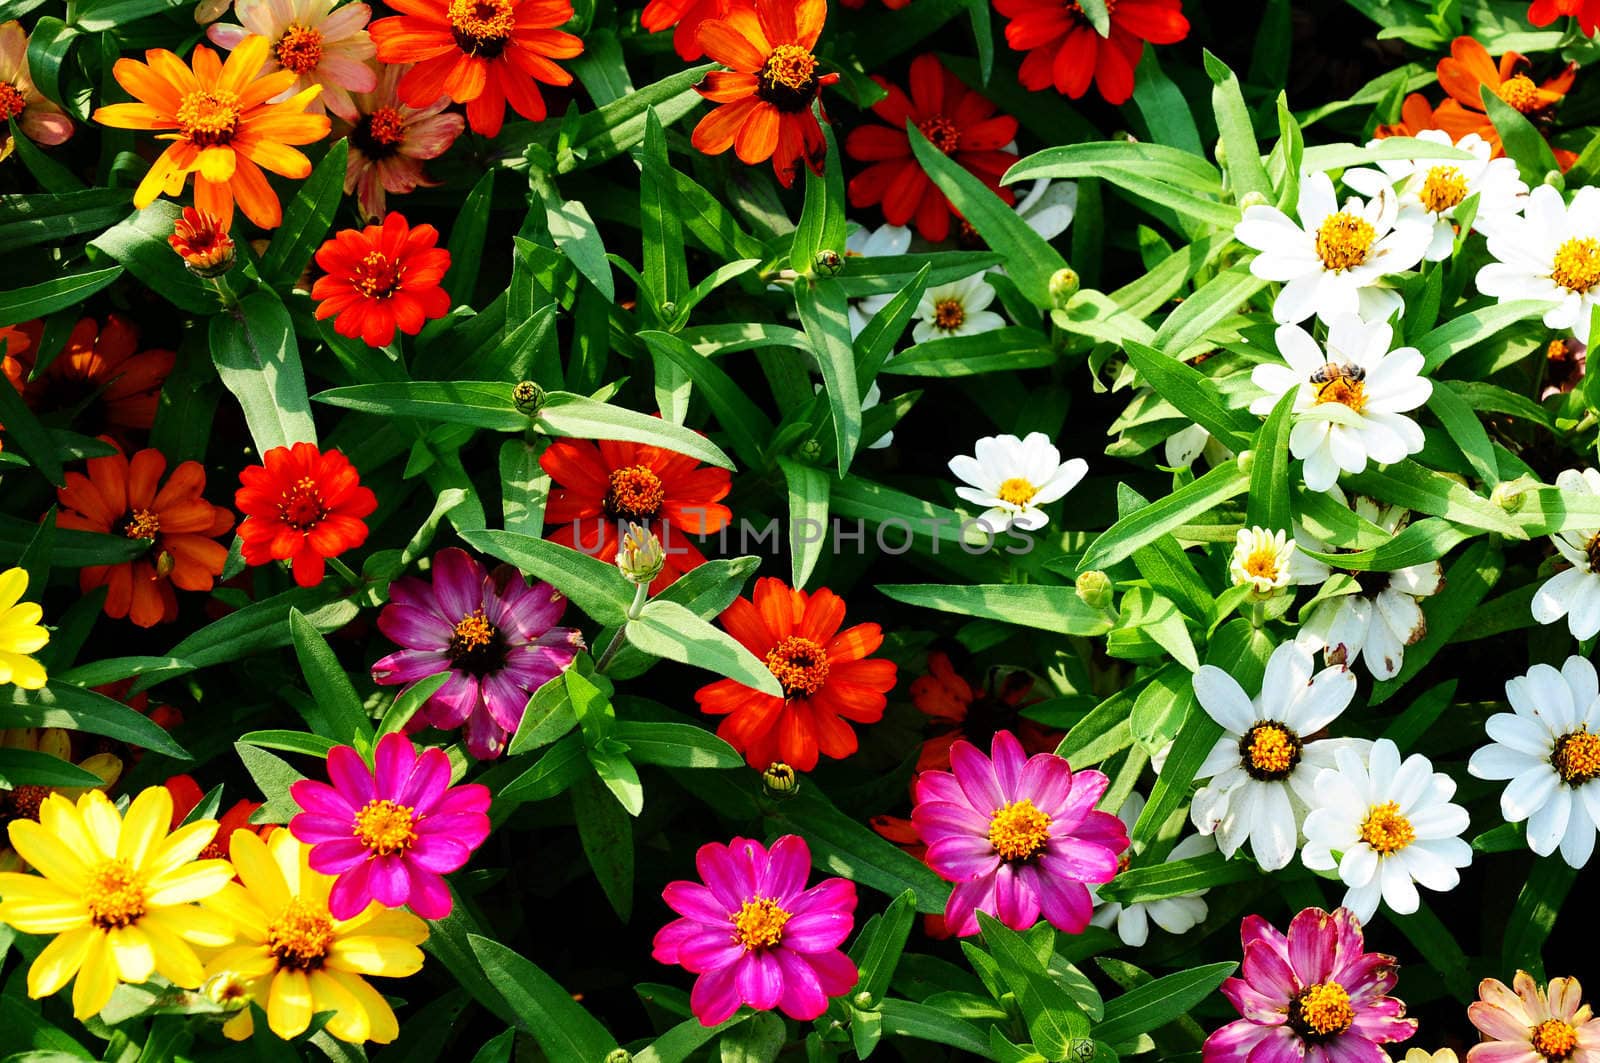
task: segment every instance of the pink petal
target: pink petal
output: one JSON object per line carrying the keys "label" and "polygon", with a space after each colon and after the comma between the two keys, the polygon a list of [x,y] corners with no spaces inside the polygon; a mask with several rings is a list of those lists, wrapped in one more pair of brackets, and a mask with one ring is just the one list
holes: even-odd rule
{"label": "pink petal", "polygon": [[740,996],[735,988],[735,967],[728,966],[704,972],[696,981],[691,992],[690,1004],[693,1012],[702,1025],[709,1027],[719,1025],[737,1012],[741,1004]]}
{"label": "pink petal", "polygon": [[308,862],[310,867],[325,874],[342,875],[371,858],[371,851],[359,838],[345,837],[314,845],[309,853]]}
{"label": "pink petal", "polygon": [[744,1002],[757,1010],[770,1010],[776,1007],[783,993],[783,971],[775,957],[765,948],[745,953],[735,967],[737,989]]}
{"label": "pink petal", "polygon": [[329,899],[329,912],[335,919],[350,919],[364,910],[373,900],[370,879],[372,861],[364,861],[351,870],[339,875],[331,889]]}
{"label": "pink petal", "polygon": [[372,773],[352,746],[335,746],[328,754],[327,765],[330,781],[335,789],[356,809],[374,799],[375,791]]}

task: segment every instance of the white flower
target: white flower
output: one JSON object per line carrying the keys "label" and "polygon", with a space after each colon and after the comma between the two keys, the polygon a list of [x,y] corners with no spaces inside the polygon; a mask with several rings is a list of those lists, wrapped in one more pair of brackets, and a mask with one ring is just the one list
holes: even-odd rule
{"label": "white flower", "polygon": [[[1318,604],[1303,625],[1297,639],[1313,650],[1324,650],[1327,664],[1351,664],[1359,657],[1376,680],[1392,679],[1401,670],[1405,647],[1414,644],[1426,634],[1426,621],[1418,599],[1436,594],[1444,584],[1442,565],[1437,560],[1391,571],[1350,571],[1361,591],[1328,599]],[[1409,520],[1409,513],[1401,507],[1385,507],[1365,496],[1357,498],[1353,509],[1360,516],[1394,536]],[[1328,553],[1322,543],[1307,543],[1315,549]]]}
{"label": "white flower", "polygon": [[1272,308],[1275,321],[1295,324],[1315,314],[1326,323],[1343,314],[1358,314],[1368,321],[1383,321],[1404,308],[1399,293],[1381,285],[1384,277],[1411,269],[1419,263],[1432,238],[1432,219],[1419,208],[1402,208],[1393,189],[1382,188],[1369,203],[1352,196],[1341,209],[1327,173],[1315,173],[1302,176],[1298,205],[1299,224],[1274,207],[1259,204],[1246,209],[1234,232],[1236,240],[1260,252],[1251,262],[1251,273],[1266,280],[1285,282]]}
{"label": "white flower", "polygon": [[1365,323],[1349,313],[1332,319],[1325,352],[1304,328],[1290,324],[1277,328],[1275,342],[1287,365],[1256,365],[1250,380],[1269,394],[1251,403],[1251,413],[1269,414],[1286,391],[1297,389],[1289,448],[1294,457],[1303,459],[1306,486],[1313,491],[1326,491],[1334,486],[1341,470],[1357,474],[1365,469],[1369,459],[1384,464],[1397,462],[1422,449],[1425,437],[1417,424],[1403,413],[1425,405],[1432,392],[1432,383],[1419,375],[1425,362],[1416,347],[1389,348],[1394,334],[1387,322]]}
{"label": "white flower", "polygon": [[1339,666],[1314,674],[1312,652],[1291,642],[1279,645],[1267,663],[1261,693],[1252,701],[1233,677],[1216,666],[1204,665],[1193,678],[1194,693],[1201,706],[1225,731],[1195,776],[1210,781],[1196,793],[1191,806],[1191,820],[1202,834],[1215,834],[1221,852],[1230,859],[1247,840],[1262,870],[1276,870],[1288,865],[1297,847],[1299,822],[1314,795],[1314,781],[1319,771],[1333,766],[1336,751],[1352,744],[1365,751],[1365,742],[1349,739],[1306,740],[1340,716],[1356,692],[1355,674]]}
{"label": "white flower", "polygon": [[[858,226],[848,233],[846,243],[846,254],[850,256],[866,257],[897,256],[906,254],[911,246],[912,232],[908,227],[885,224],[875,229]],[[862,332],[875,314],[894,297],[892,293],[865,297],[850,302],[848,308],[850,330],[853,340]]]}
{"label": "white flower", "polygon": [[1420,904],[1417,885],[1444,893],[1459,884],[1459,870],[1472,862],[1472,847],[1458,836],[1470,825],[1467,810],[1450,802],[1457,785],[1448,775],[1434,772],[1429,759],[1417,753],[1402,761],[1395,743],[1380,738],[1365,759],[1355,749],[1340,749],[1335,757],[1336,769],[1321,771],[1315,782],[1315,805],[1306,817],[1303,861],[1308,868],[1324,871],[1336,869],[1348,889],[1342,902],[1363,924],[1371,919],[1381,899],[1395,914],[1415,914]]}
{"label": "white flower", "polygon": [[1075,215],[1078,202],[1078,187],[1075,181],[1053,181],[1043,177],[1033,183],[1026,194],[1015,205],[1015,211],[1028,226],[1047,241],[1056,238],[1069,227]]}
{"label": "white flower", "polygon": [[1475,751],[1467,768],[1477,778],[1511,781],[1501,795],[1501,813],[1508,822],[1527,820],[1526,837],[1531,850],[1546,857],[1559,847],[1564,860],[1575,869],[1585,866],[1594,850],[1596,830],[1600,828],[1600,694],[1600,679],[1590,661],[1571,655],[1559,671],[1548,664],[1534,664],[1525,675],[1506,681],[1506,695],[1513,712],[1495,714],[1486,721],[1486,730],[1493,743]]}
{"label": "white flower", "polygon": [[1588,344],[1592,309],[1600,295],[1600,188],[1586,187],[1579,189],[1568,206],[1555,188],[1543,184],[1529,193],[1522,219],[1511,219],[1488,238],[1488,252],[1497,260],[1480,268],[1475,281],[1480,291],[1499,300],[1544,299],[1556,302],[1543,316],[1544,325],[1554,329],[1571,329],[1579,340]]}
{"label": "white flower", "polygon": [[1204,426],[1195,424],[1169,435],[1162,446],[1166,466],[1173,469],[1190,467],[1202,454],[1213,468],[1234,457],[1232,451],[1214,438]]}
{"label": "white flower", "polygon": [[1327,566],[1298,552],[1295,541],[1283,531],[1272,532],[1258,526],[1238,531],[1229,569],[1235,586],[1250,585],[1256,597],[1268,597],[1288,586],[1322,582],[1328,575]]}
{"label": "white flower", "polygon": [[[1588,640],[1600,632],[1600,563],[1600,529],[1565,530],[1551,538],[1560,555],[1572,565],[1550,577],[1537,591],[1531,603],[1533,617],[1541,624],[1550,624],[1566,616],[1571,635],[1578,640]],[[1600,497],[1600,472],[1594,469],[1570,470],[1558,474],[1556,486],[1564,493]]]}
{"label": "white flower", "polygon": [[1515,161],[1505,157],[1491,159],[1493,148],[1474,132],[1453,143],[1448,133],[1433,128],[1414,134],[1418,140],[1454,147],[1472,154],[1474,160],[1378,160],[1376,169],[1354,169],[1344,172],[1342,182],[1367,196],[1377,195],[1383,187],[1393,186],[1402,208],[1422,209],[1433,222],[1432,238],[1423,258],[1436,262],[1448,258],[1454,248],[1456,210],[1469,196],[1480,197],[1472,227],[1486,236],[1499,230],[1507,220],[1519,218],[1529,190],[1521,179]]}
{"label": "white flower", "polygon": [[937,339],[979,334],[1003,327],[1005,323],[1001,315],[986,309],[995,298],[995,292],[980,273],[958,281],[926,289],[915,311],[918,320],[913,329],[913,341],[919,344]]}
{"label": "white flower", "polygon": [[962,455],[949,460],[949,469],[969,486],[957,486],[956,495],[969,502],[988,507],[978,521],[993,534],[1012,528],[1035,530],[1048,523],[1048,517],[1038,508],[1063,497],[1087,475],[1088,463],[1079,457],[1062,463],[1059,452],[1044,433],[1034,431],[1023,440],[1011,434],[978,439],[974,456]]}
{"label": "white flower", "polygon": [[[1095,886],[1089,886],[1091,899],[1098,905],[1091,920],[1094,925],[1109,929],[1114,925],[1123,943],[1131,947],[1141,947],[1147,942],[1151,920],[1168,933],[1183,934],[1206,919],[1209,910],[1203,898],[1208,891],[1204,889],[1188,894],[1125,905],[1116,901],[1100,902]],[[1201,835],[1192,835],[1178,842],[1166,858],[1167,863],[1199,857],[1216,850],[1215,839]],[[1131,830],[1144,808],[1146,800],[1135,791],[1123,803],[1117,815]]]}

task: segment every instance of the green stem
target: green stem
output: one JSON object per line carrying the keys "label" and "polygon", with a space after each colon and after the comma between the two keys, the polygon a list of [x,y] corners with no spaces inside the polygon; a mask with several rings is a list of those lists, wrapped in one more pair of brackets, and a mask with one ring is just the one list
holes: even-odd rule
{"label": "green stem", "polygon": [[603,674],[622,646],[628,621],[638,618],[648,597],[648,584],[637,584],[635,592],[635,597],[628,610],[626,619],[616,632],[596,663],[596,672]]}
{"label": "green stem", "polygon": [[333,571],[349,586],[353,589],[360,589],[365,586],[365,581],[347,565],[343,562],[336,558],[326,558],[326,564]]}

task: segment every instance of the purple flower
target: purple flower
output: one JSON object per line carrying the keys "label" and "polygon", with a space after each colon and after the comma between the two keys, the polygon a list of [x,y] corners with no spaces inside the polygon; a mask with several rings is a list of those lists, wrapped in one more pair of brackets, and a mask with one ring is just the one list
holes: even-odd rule
{"label": "purple flower", "polygon": [[666,925],[655,935],[653,955],[660,963],[677,964],[698,975],[691,994],[691,1009],[704,1026],[714,1026],[730,1018],[744,1003],[758,1010],[778,1009],[795,1020],[812,1021],[826,1010],[828,999],[848,992],[858,980],[857,968],[839,948],[853,929],[853,913],[857,899],[853,882],[839,878],[827,879],[809,889],[804,888],[811,869],[811,856],[803,838],[789,834],[776,839],[770,851],[754,840],[735,838],[728,846],[710,842],[696,853],[696,865],[703,882],[674,881],[663,890],[663,900],[682,917]]}
{"label": "purple flower", "polygon": [[1203,1047],[1203,1063],[1387,1063],[1389,1056],[1379,1045],[1406,1040],[1416,1032],[1417,1021],[1404,1018],[1404,1003],[1385,994],[1398,982],[1393,956],[1365,952],[1361,926],[1347,908],[1330,912],[1308,907],[1295,916],[1285,936],[1256,914],[1242,921],[1243,960],[1240,977],[1227,979],[1220,988],[1243,1017],[1210,1034]]}
{"label": "purple flower", "polygon": [[329,910],[335,919],[352,919],[374,900],[390,908],[407,905],[422,918],[437,919],[450,914],[453,900],[442,876],[461,868],[489,833],[490,792],[484,785],[472,784],[450,787],[451,768],[447,755],[435,747],[419,752],[405,736],[390,732],[377,743],[372,770],[352,746],[336,746],[327,755],[330,784],[304,779],[291,785],[290,794],[304,811],[292,818],[288,827],[295,838],[312,846],[308,861],[313,870],[337,876],[329,897]]}
{"label": "purple flower", "polygon": [[531,693],[566,668],[584,644],[577,629],[554,626],[563,614],[567,599],[546,582],[528,586],[517,570],[504,565],[489,573],[461,549],[440,550],[433,560],[432,583],[409,577],[395,581],[390,588],[391,603],[379,614],[378,627],[401,648],[373,665],[373,680],[382,685],[410,684],[445,671],[451,676],[424,704],[420,715],[427,724],[446,730],[464,725],[467,751],[480,760],[498,757],[521,721]]}
{"label": "purple flower", "polygon": [[1012,929],[1027,930],[1042,916],[1053,926],[1068,933],[1081,933],[1090,921],[1093,904],[1086,884],[1104,884],[1116,876],[1120,854],[1130,845],[1125,826],[1116,816],[1092,809],[1109,784],[1105,774],[1091,769],[1074,773],[1064,758],[1044,752],[1028,758],[1016,736],[1002,729],[993,735],[992,760],[967,741],[956,741],[950,749],[951,772],[927,771],[917,777],[912,822],[927,847],[926,862],[954,886],[944,916],[953,934],[965,936],[978,933],[977,911],[988,913]]}

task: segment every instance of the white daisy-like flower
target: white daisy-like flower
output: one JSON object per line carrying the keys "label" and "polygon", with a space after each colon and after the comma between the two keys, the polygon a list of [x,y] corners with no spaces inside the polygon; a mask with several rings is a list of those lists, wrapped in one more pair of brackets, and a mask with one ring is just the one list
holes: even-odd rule
{"label": "white daisy-like flower", "polygon": [[[1434,561],[1390,571],[1348,571],[1362,589],[1358,592],[1321,601],[1305,621],[1296,639],[1312,649],[1324,651],[1326,664],[1351,664],[1360,658],[1375,679],[1390,680],[1402,669],[1404,648],[1415,643],[1426,634],[1426,621],[1419,599],[1437,594],[1445,582],[1441,563]],[[1361,495],[1352,507],[1358,515],[1394,536],[1409,522],[1410,513],[1402,507],[1387,507]],[[1322,543],[1306,543],[1320,552],[1329,552]]]}
{"label": "white daisy-like flower", "polygon": [[[1204,897],[1209,890],[1205,889],[1184,895],[1125,905],[1117,901],[1100,902],[1095,886],[1089,886],[1091,898],[1097,906],[1091,921],[1093,925],[1109,929],[1114,927],[1123,943],[1131,947],[1142,947],[1148,940],[1150,921],[1170,934],[1183,934],[1205,920],[1209,911]],[[1191,835],[1177,843],[1166,858],[1167,863],[1200,857],[1216,850],[1215,839],[1201,835]],[[1117,814],[1130,831],[1142,813],[1146,802],[1143,796],[1134,791],[1123,803]],[[1127,868],[1127,855],[1123,854],[1120,870]]]}
{"label": "white daisy-like flower", "polygon": [[[884,224],[874,229],[859,225],[847,234],[846,256],[867,258],[908,254],[913,234],[909,227]],[[858,337],[876,313],[894,297],[892,293],[865,297],[849,302],[848,315],[852,339]]]}
{"label": "white daisy-like flower", "polygon": [[1482,267],[1475,276],[1478,290],[1501,301],[1524,299],[1546,299],[1555,303],[1543,316],[1544,325],[1554,329],[1571,329],[1581,342],[1588,344],[1592,310],[1600,295],[1600,188],[1580,187],[1569,206],[1555,188],[1543,184],[1529,193],[1522,218],[1509,220],[1488,238],[1488,251],[1497,260]]}
{"label": "white daisy-like flower", "polygon": [[1307,739],[1337,718],[1347,708],[1357,689],[1354,674],[1341,666],[1316,672],[1310,650],[1291,642],[1279,645],[1267,663],[1260,695],[1251,700],[1235,678],[1216,666],[1204,665],[1193,678],[1193,690],[1202,708],[1225,730],[1195,776],[1208,780],[1191,802],[1191,820],[1202,835],[1215,835],[1221,852],[1230,859],[1246,841],[1262,870],[1277,870],[1289,864],[1297,847],[1300,823],[1314,796],[1314,780],[1321,770],[1333,767],[1335,752],[1352,744],[1364,753],[1366,742],[1352,739]]}
{"label": "white daisy-like flower", "polygon": [[[1541,624],[1550,624],[1566,616],[1570,633],[1580,641],[1592,638],[1600,631],[1600,529],[1567,530],[1551,537],[1558,552],[1571,566],[1550,577],[1537,591],[1531,603],[1532,616]],[[1556,486],[1565,494],[1600,496],[1600,471],[1593,469],[1576,470],[1568,469],[1557,475]]]}
{"label": "white daisy-like flower", "polygon": [[1387,186],[1398,194],[1401,209],[1412,208],[1423,210],[1433,222],[1431,241],[1423,257],[1429,261],[1440,261],[1451,256],[1456,236],[1455,218],[1457,208],[1470,196],[1478,195],[1478,204],[1472,227],[1486,236],[1499,230],[1507,220],[1519,218],[1529,187],[1521,180],[1515,161],[1507,157],[1491,158],[1494,148],[1473,132],[1453,143],[1448,132],[1431,128],[1414,134],[1420,140],[1456,148],[1471,154],[1474,160],[1378,160],[1375,168],[1348,169],[1342,176],[1343,183],[1367,196],[1374,196]]}
{"label": "white daisy-like flower", "polygon": [[1421,260],[1432,238],[1432,219],[1417,207],[1402,207],[1394,190],[1384,187],[1368,202],[1352,196],[1341,208],[1327,173],[1302,175],[1297,211],[1298,223],[1273,206],[1257,205],[1247,208],[1234,231],[1235,239],[1260,252],[1250,263],[1254,276],[1285,283],[1272,306],[1275,321],[1295,324],[1315,315],[1326,323],[1344,314],[1358,314],[1367,321],[1383,321],[1404,308],[1400,294],[1382,283],[1384,278],[1414,268]]}
{"label": "white daisy-like flower", "polygon": [[1459,869],[1471,864],[1472,848],[1460,835],[1470,824],[1466,809],[1449,801],[1457,788],[1450,776],[1435,772],[1428,758],[1416,753],[1402,760],[1397,746],[1388,739],[1374,742],[1367,757],[1348,747],[1335,753],[1336,768],[1320,772],[1315,782],[1315,804],[1305,819],[1302,858],[1308,868],[1321,871],[1336,870],[1348,889],[1342,902],[1363,923],[1370,921],[1381,900],[1396,914],[1414,914],[1420,906],[1418,886],[1443,893],[1455,888],[1460,882]]}
{"label": "white daisy-like flower", "polygon": [[1025,195],[1021,195],[1014,207],[1015,211],[1026,224],[1045,240],[1051,240],[1065,232],[1075,217],[1078,201],[1078,185],[1072,181],[1053,181],[1046,177],[1033,182]]}
{"label": "white daisy-like flower", "polygon": [[1492,743],[1477,750],[1469,760],[1468,771],[1477,778],[1510,781],[1500,797],[1501,813],[1508,822],[1527,821],[1526,836],[1531,850],[1544,857],[1559,849],[1564,860],[1573,868],[1583,868],[1591,857],[1600,823],[1600,694],[1600,678],[1589,660],[1571,655],[1559,671],[1548,664],[1534,664],[1526,674],[1506,681],[1506,695],[1513,712],[1492,714],[1484,725]]}
{"label": "white daisy-like flower", "polygon": [[949,469],[968,486],[957,486],[956,495],[969,502],[988,507],[977,521],[995,535],[1012,527],[1032,531],[1048,524],[1048,518],[1039,507],[1062,498],[1085,477],[1088,467],[1086,460],[1077,457],[1062,463],[1059,451],[1043,432],[1032,432],[1024,440],[1009,434],[978,439],[974,456],[962,455],[949,460]]}
{"label": "white daisy-like flower", "polygon": [[1294,539],[1281,530],[1273,532],[1257,525],[1238,531],[1229,569],[1234,586],[1251,586],[1253,596],[1260,598],[1270,597],[1289,586],[1323,582],[1330,572],[1326,566],[1300,552]]}
{"label": "white daisy-like flower", "polygon": [[1422,449],[1425,439],[1419,426],[1404,414],[1425,404],[1432,393],[1432,383],[1420,375],[1425,360],[1415,347],[1390,348],[1394,330],[1385,322],[1366,323],[1347,313],[1331,320],[1325,352],[1306,330],[1293,324],[1278,327],[1274,341],[1287,365],[1261,364],[1252,369],[1251,381],[1268,393],[1251,404],[1251,413],[1269,414],[1284,393],[1297,388],[1289,447],[1294,457],[1303,459],[1306,487],[1325,492],[1334,486],[1340,472],[1360,473],[1370,460],[1385,464],[1397,462]]}
{"label": "white daisy-like flower", "polygon": [[917,322],[913,328],[913,341],[919,344],[937,339],[980,334],[1003,327],[1006,322],[999,314],[987,309],[997,294],[980,273],[958,281],[926,289],[915,311]]}

